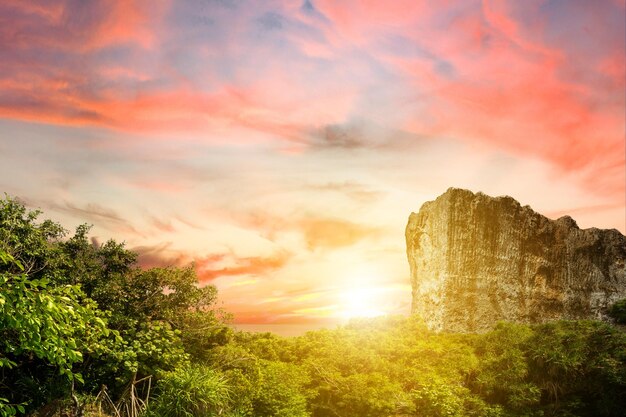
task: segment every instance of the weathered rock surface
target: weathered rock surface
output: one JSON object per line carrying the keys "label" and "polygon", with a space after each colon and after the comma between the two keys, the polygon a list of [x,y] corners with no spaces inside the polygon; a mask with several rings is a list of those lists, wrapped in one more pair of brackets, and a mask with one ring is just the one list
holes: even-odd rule
{"label": "weathered rock surface", "polygon": [[487,330],[500,320],[530,323],[557,319],[604,318],[606,309],[615,301],[626,297],[626,237],[616,230],[580,229],[572,218],[566,216],[553,221],[508,196],[495,198],[466,190],[452,188],[435,200],[425,203],[418,213],[411,213],[406,229],[407,254],[410,266],[413,295],[412,311],[422,316],[432,329],[451,331],[476,331]]}

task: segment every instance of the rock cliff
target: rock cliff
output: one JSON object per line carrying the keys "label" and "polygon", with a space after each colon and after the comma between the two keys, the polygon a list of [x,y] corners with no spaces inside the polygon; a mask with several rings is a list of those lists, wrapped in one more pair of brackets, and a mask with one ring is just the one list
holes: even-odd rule
{"label": "rock cliff", "polygon": [[626,237],[616,230],[580,229],[572,218],[566,216],[553,221],[508,196],[495,198],[466,190],[452,188],[435,200],[425,203],[418,213],[411,213],[406,229],[407,255],[409,260],[413,292],[412,311],[422,316],[432,329],[451,331],[480,331],[489,329],[499,320],[533,323],[563,318],[603,318],[607,307],[617,300],[626,297]]}

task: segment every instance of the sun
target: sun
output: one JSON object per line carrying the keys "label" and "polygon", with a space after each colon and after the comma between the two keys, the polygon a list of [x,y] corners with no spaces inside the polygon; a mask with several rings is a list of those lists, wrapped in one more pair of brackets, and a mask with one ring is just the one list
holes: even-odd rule
{"label": "sun", "polygon": [[370,318],[386,314],[384,308],[385,288],[383,275],[377,266],[366,262],[355,262],[359,266],[348,271],[343,275],[342,284],[337,294],[337,301],[335,315],[342,320],[348,320],[354,318]]}
{"label": "sun", "polygon": [[378,309],[379,304],[379,291],[374,287],[366,287],[364,288],[357,288],[349,289],[341,293],[340,300],[340,316],[345,319],[358,318],[369,318],[384,315],[384,311]]}

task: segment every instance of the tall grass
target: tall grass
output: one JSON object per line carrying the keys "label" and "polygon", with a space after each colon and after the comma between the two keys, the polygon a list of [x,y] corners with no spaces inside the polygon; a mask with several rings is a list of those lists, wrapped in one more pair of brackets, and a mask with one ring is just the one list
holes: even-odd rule
{"label": "tall grass", "polygon": [[147,411],[147,416],[152,417],[204,417],[223,416],[227,413],[230,400],[230,394],[226,380],[219,372],[207,367],[197,366],[189,366],[167,374],[158,386],[158,395],[151,401]]}

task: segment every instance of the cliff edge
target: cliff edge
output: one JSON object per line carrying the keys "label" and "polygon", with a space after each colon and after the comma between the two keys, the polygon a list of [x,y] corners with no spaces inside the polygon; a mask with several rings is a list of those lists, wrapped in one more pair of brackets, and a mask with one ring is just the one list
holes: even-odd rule
{"label": "cliff edge", "polygon": [[553,221],[509,197],[493,197],[461,189],[451,188],[435,200],[425,203],[418,212],[410,215],[406,230],[407,251],[413,292],[412,311],[422,316],[432,329],[450,331],[480,331],[489,329],[499,320],[530,323],[561,319],[604,318],[606,310],[613,302],[626,297],[626,237],[616,230],[580,229],[569,215]]}

